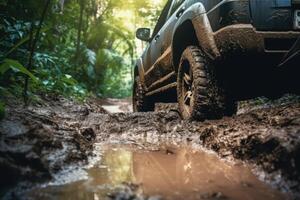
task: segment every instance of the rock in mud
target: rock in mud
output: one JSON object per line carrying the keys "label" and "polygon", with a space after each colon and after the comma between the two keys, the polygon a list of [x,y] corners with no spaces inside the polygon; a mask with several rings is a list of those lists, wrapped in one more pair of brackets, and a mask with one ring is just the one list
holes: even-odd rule
{"label": "rock in mud", "polygon": [[147,197],[143,196],[140,190],[140,186],[138,185],[128,183],[124,183],[121,187],[117,188],[112,194],[108,194],[109,199],[112,200],[161,200],[163,199],[159,196],[155,196]]}

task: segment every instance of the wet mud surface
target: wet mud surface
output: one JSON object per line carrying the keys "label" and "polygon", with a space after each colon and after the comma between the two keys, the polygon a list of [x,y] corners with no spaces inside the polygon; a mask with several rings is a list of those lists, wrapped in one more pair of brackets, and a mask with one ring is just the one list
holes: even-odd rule
{"label": "wet mud surface", "polygon": [[[244,178],[237,173],[246,175],[246,182],[250,180],[256,181],[251,184],[254,188],[265,188],[263,194],[276,194],[280,191],[284,192],[284,198],[296,199],[300,197],[300,105],[299,100],[293,101],[285,101],[274,104],[253,105],[240,107],[238,116],[219,120],[200,122],[189,122],[181,120],[176,109],[164,109],[163,105],[153,113],[120,113],[110,114],[100,106],[99,101],[91,101],[84,103],[79,103],[63,99],[45,99],[43,103],[25,108],[13,103],[7,106],[6,118],[0,122],[0,172],[1,196],[7,199],[30,199],[42,194],[49,195],[49,200],[53,194],[60,194],[63,188],[62,196],[76,187],[92,187],[87,191],[92,191],[97,182],[89,182],[89,177],[94,177],[99,175],[91,175],[95,166],[104,165],[108,154],[114,156],[114,152],[106,153],[98,146],[129,145],[138,152],[129,151],[131,161],[138,157],[139,162],[147,162],[151,164],[143,170],[159,174],[158,169],[149,170],[155,162],[147,161],[146,155],[158,154],[162,157],[166,156],[160,153],[164,146],[183,145],[192,149],[203,149],[212,151],[219,157],[216,166],[221,166],[220,174],[224,176],[230,171],[223,172],[228,164],[229,168],[241,168],[233,170],[226,187],[231,187],[242,193],[242,184],[233,185],[235,178]],[[148,199],[140,197],[137,192],[141,189],[140,182],[129,180],[122,180],[123,184],[120,190],[112,193],[101,190],[109,199]],[[240,199],[224,194],[223,190],[214,188],[206,191],[200,186],[195,190],[200,199]],[[205,168],[192,156],[188,156],[191,160],[192,173],[202,173]],[[187,192],[206,178],[197,179],[198,174],[192,174],[190,185],[186,185]],[[184,148],[179,148],[179,154],[171,150],[165,154],[171,159],[170,163],[174,163],[181,154]],[[103,199],[97,197],[98,193],[94,192],[78,197],[78,199]],[[44,187],[44,192],[38,193],[30,193],[29,187],[36,188],[36,184]],[[219,159],[243,164],[240,165],[225,163]],[[104,170],[100,168],[95,174],[105,175]],[[151,199],[159,199],[154,192],[144,193],[154,195]],[[48,186],[59,186],[59,189],[49,190]],[[174,179],[174,170],[166,170]],[[183,175],[180,184],[184,184],[184,179],[190,175]],[[180,187],[185,195],[194,193],[190,192],[184,193],[184,187]],[[118,167],[122,166],[126,168],[126,164],[118,163]],[[168,199],[168,195],[163,193],[162,198]],[[267,199],[260,196],[253,199]],[[76,184],[67,189],[70,184]],[[198,152],[195,157],[202,155]],[[151,151],[145,154],[144,150]],[[88,184],[81,179],[87,180]],[[40,191],[36,189],[31,191]]]}
{"label": "wet mud surface", "polygon": [[271,188],[257,179],[248,168],[241,163],[226,162],[221,160],[215,155],[201,150],[197,150],[187,147],[163,146],[158,150],[137,150],[136,147],[120,146],[107,146],[102,148],[102,160],[92,168],[88,170],[88,179],[63,186],[50,186],[43,188],[30,191],[27,195],[32,198],[37,199],[78,199],[82,196],[82,199],[103,199],[107,198],[107,194],[113,194],[115,188],[124,183],[134,183],[136,186],[136,198],[142,198],[137,195],[152,196],[158,199],[175,200],[185,199],[190,200],[204,199],[213,196],[223,199],[276,199],[280,200],[288,197]]}

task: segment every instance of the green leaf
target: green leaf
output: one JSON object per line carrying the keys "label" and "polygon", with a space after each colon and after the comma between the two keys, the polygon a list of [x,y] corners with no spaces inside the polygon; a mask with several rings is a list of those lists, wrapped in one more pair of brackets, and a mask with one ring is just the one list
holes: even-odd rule
{"label": "green leaf", "polygon": [[27,36],[26,37],[22,39],[16,44],[6,53],[4,57],[8,57],[8,55],[15,51],[17,48],[29,40],[29,38],[31,37]]}
{"label": "green leaf", "polygon": [[33,81],[38,82],[38,79],[29,71],[21,64],[18,61],[10,59],[5,59],[3,64],[1,65],[0,66],[0,74],[4,74],[7,70],[12,69],[24,74],[30,77]]}
{"label": "green leaf", "polygon": [[4,61],[4,63],[0,65],[0,74],[2,75],[3,74],[10,69],[10,65],[9,67],[8,63],[5,63]]}
{"label": "green leaf", "polygon": [[85,49],[85,53],[87,58],[88,63],[91,65],[95,65],[96,61],[96,53],[93,51],[89,49]]}
{"label": "green leaf", "polygon": [[0,102],[0,120],[2,120],[5,116],[5,107],[4,103]]}
{"label": "green leaf", "polygon": [[[27,35],[27,36],[23,38],[16,44],[6,53],[4,57],[8,57],[8,55],[9,55],[17,49],[22,45],[27,42],[30,38],[30,35]],[[50,28],[46,27],[44,28],[43,29],[42,27],[41,32],[44,32],[48,30]],[[33,33],[34,36],[36,33],[36,29]],[[20,36],[23,36],[21,35],[23,34],[19,33]]]}
{"label": "green leaf", "polygon": [[63,82],[69,85],[73,85],[77,84],[77,81],[70,75],[65,74],[61,79]]}

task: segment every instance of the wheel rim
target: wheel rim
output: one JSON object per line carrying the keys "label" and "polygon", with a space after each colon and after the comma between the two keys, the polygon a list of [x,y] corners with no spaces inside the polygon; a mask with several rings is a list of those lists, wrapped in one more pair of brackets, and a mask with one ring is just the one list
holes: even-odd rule
{"label": "wheel rim", "polygon": [[188,61],[184,61],[183,63],[182,80],[182,89],[181,87],[182,95],[182,102],[185,115],[188,117],[190,116],[192,112],[192,108],[194,103],[194,97],[193,99],[194,93],[193,75],[192,70]]}

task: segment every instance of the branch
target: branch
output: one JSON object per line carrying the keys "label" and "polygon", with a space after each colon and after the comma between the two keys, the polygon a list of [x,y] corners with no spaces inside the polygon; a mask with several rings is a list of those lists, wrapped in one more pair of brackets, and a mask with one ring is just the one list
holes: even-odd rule
{"label": "branch", "polygon": [[[38,25],[36,34],[35,35],[33,40],[33,36],[34,22],[32,22],[31,27],[30,33],[31,35],[31,40],[29,48],[30,48],[30,52],[28,64],[28,66],[27,68],[29,72],[32,69],[33,59],[37,42],[38,42],[40,33],[41,31],[42,25],[45,19],[46,14],[51,1],[52,0],[47,0],[43,10],[41,18]],[[28,88],[29,78],[27,77],[25,77],[24,92],[24,100],[25,104],[27,104],[28,96]]]}

